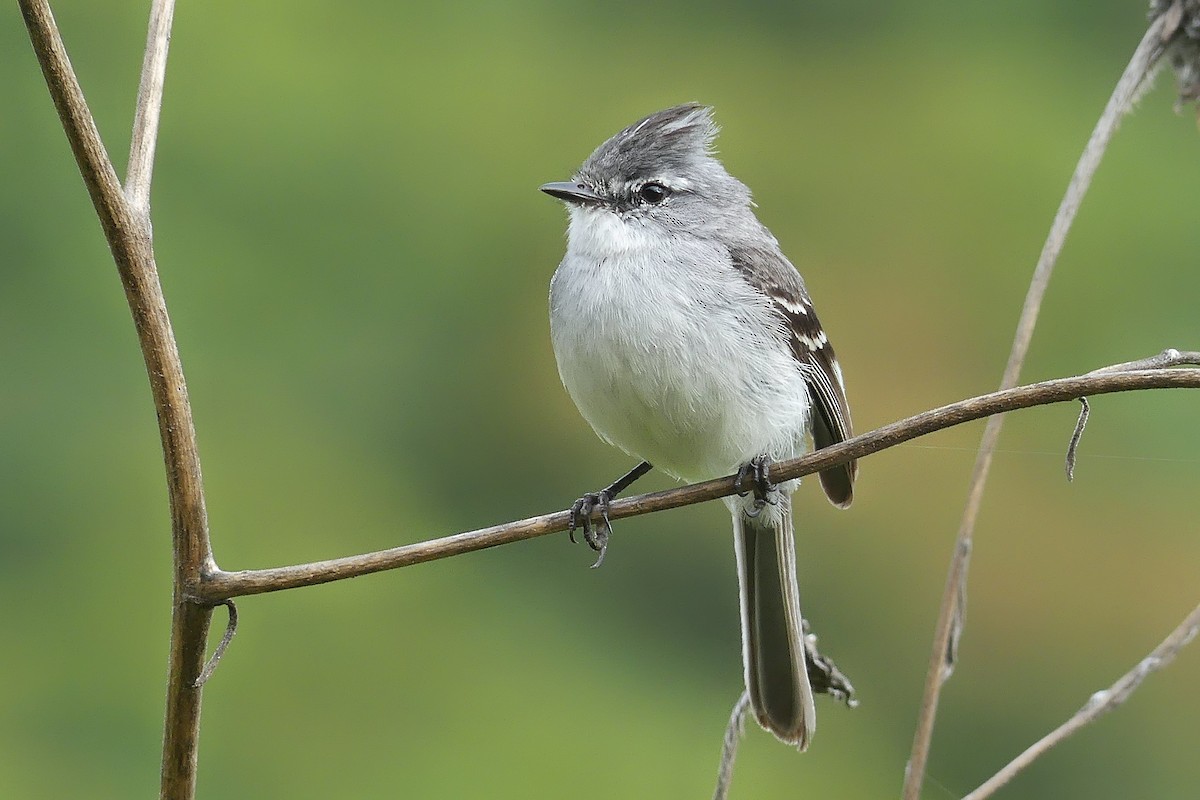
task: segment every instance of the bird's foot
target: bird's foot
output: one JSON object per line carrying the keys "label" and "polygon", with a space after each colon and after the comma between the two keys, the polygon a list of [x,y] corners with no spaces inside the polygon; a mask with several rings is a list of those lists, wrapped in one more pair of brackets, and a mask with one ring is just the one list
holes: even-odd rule
{"label": "bird's foot", "polygon": [[[758,516],[766,505],[777,505],[778,499],[774,496],[776,487],[768,479],[770,460],[766,455],[760,455],[753,458],[739,469],[735,482],[735,489],[740,497],[745,497],[752,491],[754,495],[754,502],[752,507],[744,513],[751,518]],[[742,490],[748,481],[753,487],[749,490]]]}
{"label": "bird's foot", "polygon": [[818,651],[816,635],[811,632],[808,620],[804,618],[803,623],[804,642],[806,651],[806,665],[812,692],[828,694],[851,708],[857,707],[858,703],[853,686],[847,676],[839,670],[832,660]]}
{"label": "bird's foot", "polygon": [[[570,511],[570,525],[568,531],[571,541],[575,542],[575,530],[580,529],[586,544],[599,554],[597,559],[591,568],[598,568],[604,560],[609,540],[613,530],[607,514],[613,495],[607,488],[598,492],[587,493],[574,502]],[[594,518],[598,511],[598,519]]]}

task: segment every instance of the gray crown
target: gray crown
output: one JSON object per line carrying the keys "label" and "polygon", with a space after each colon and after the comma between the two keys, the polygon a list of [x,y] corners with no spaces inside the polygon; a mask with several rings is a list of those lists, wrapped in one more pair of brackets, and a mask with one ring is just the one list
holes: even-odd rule
{"label": "gray crown", "polygon": [[584,163],[578,174],[596,184],[603,184],[617,177],[626,180],[636,180],[654,177],[665,172],[681,172],[701,161],[712,157],[712,144],[719,130],[712,118],[712,109],[697,103],[687,103],[652,114],[624,129],[599,146]]}

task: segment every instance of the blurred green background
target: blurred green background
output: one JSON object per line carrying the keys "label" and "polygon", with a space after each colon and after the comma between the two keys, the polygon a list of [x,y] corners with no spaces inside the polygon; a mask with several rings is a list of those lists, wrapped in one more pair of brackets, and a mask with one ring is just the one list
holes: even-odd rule
{"label": "blurred green background", "polygon": [[[548,340],[545,290],[564,246],[565,212],[535,187],[566,177],[600,141],[645,113],[689,99],[716,105],[725,164],[754,190],[760,214],[804,273],[845,366],[857,427],[862,431],[996,386],[1034,260],[1080,149],[1145,25],[1142,2],[1105,2],[565,3],[218,2],[182,4],[176,15],[153,199],[159,263],[195,406],[217,561],[227,569],[281,565],[382,548],[562,508],[633,464],[595,438],[561,390]],[[709,797],[724,719],[741,686],[736,593],[726,512],[715,504],[621,522],[604,569],[560,535],[340,584],[242,600],[241,632],[205,694],[199,792],[205,798]],[[153,410],[124,296],[13,3],[0,13],[0,798],[149,798],[157,789],[170,599],[168,514]],[[1134,664],[1198,601],[1200,395],[1178,392],[1096,398],[1074,485],[1063,480],[1062,455],[1077,407],[1045,407],[1010,417],[983,507],[961,665],[943,698],[925,798],[961,796]],[[822,699],[819,733],[805,756],[749,730],[735,776],[733,798],[896,797],[909,748],[938,598],[981,426],[977,423],[866,459],[856,507],[840,514],[807,484],[796,497],[805,610],[862,697],[854,712]],[[1034,381],[1200,343],[1199,136],[1190,111],[1175,116],[1166,75],[1119,132],[1066,247],[1024,375]],[[1004,797],[1194,798],[1200,790],[1200,654],[1194,648],[1123,707],[1028,771]],[[123,174],[148,4],[69,1],[54,6],[101,130]]]}

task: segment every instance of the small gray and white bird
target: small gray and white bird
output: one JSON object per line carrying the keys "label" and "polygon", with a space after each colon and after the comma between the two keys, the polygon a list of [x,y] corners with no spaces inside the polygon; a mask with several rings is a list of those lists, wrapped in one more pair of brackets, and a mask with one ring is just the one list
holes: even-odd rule
{"label": "small gray and white bird", "polygon": [[[593,534],[591,516],[652,465],[679,479],[694,482],[735,473],[756,478],[755,493],[725,499],[732,513],[739,584],[745,682],[757,722],[781,740],[805,749],[816,727],[797,581],[790,497],[799,481],[767,486],[765,464],[806,453],[810,437],[817,449],[851,437],[850,417],[840,368],[799,274],[754,214],[749,189],[725,170],[712,151],[717,130],[710,108],[688,103],[647,116],[598,147],[569,182],[545,184],[541,190],[565,202],[569,211],[568,249],[550,285],[551,336],[562,382],[580,411],[601,438],[644,462],[604,491],[585,495],[574,508],[593,546],[606,543],[607,534]],[[829,500],[843,509],[852,502],[857,463],[850,461],[819,474]]]}

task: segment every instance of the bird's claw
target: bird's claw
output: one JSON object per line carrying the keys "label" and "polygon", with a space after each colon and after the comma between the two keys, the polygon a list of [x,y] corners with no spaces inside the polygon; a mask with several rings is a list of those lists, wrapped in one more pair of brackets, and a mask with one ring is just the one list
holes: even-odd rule
{"label": "bird's claw", "polygon": [[[584,494],[572,505],[570,515],[569,536],[572,542],[576,542],[574,534],[576,529],[580,529],[587,545],[600,554],[591,568],[598,568],[604,560],[609,540],[612,533],[612,527],[608,515],[609,506],[611,502],[611,494],[606,490]],[[599,512],[599,524],[594,518],[595,512]]]}
{"label": "bird's claw", "polygon": [[[746,497],[752,490],[755,498],[752,507],[745,512],[748,517],[753,518],[758,516],[766,505],[777,505],[778,499],[774,497],[775,485],[771,484],[768,478],[770,462],[767,456],[761,455],[753,458],[739,469],[735,482],[735,489],[740,497]],[[748,480],[754,484],[752,489],[748,491],[743,491],[743,486]]]}

